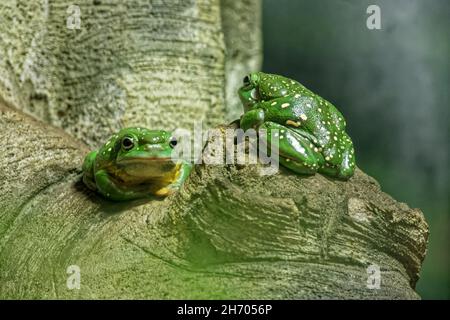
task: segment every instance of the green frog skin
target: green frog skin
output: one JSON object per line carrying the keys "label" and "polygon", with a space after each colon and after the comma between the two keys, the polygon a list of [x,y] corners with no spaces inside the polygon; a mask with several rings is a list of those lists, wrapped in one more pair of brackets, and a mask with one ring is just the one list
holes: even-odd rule
{"label": "green frog skin", "polygon": [[[355,167],[355,158],[353,144],[349,136],[345,131],[346,123],[342,115],[335,106],[306,88],[298,82],[282,76],[256,72],[245,77],[243,85],[238,92],[244,107],[244,114],[240,120],[240,127],[245,130],[250,129],[267,129],[266,142],[269,147],[273,134],[279,135],[279,151],[280,163],[284,166],[299,174],[313,174],[317,172],[333,177],[346,180],[353,175]],[[278,131],[271,133],[271,129],[277,129]]]}
{"label": "green frog skin", "polygon": [[90,152],[85,158],[83,166],[83,180],[87,187],[99,193],[109,200],[123,201],[154,196],[166,196],[176,191],[184,182],[189,175],[192,165],[184,160],[173,161],[171,155],[177,141],[170,132],[158,130],[150,130],[143,128],[125,128],[110,138],[99,150]]}

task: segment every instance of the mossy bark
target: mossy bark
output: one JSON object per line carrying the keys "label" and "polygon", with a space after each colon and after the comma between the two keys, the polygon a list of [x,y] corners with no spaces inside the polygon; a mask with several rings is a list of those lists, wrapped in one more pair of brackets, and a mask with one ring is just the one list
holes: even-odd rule
{"label": "mossy bark", "polygon": [[[349,182],[336,181],[320,175],[303,177],[282,169],[277,175],[260,177],[258,171],[259,165],[197,165],[181,191],[167,198],[125,203],[110,203],[87,189],[81,181],[81,164],[85,154],[120,126],[133,124],[151,127],[190,126],[195,120],[205,119],[209,127],[223,121],[226,109],[236,112],[233,102],[225,106],[224,91],[236,84],[241,75],[229,71],[257,65],[258,43],[240,58],[224,53],[225,45],[232,47],[234,42],[226,37],[238,34],[226,16],[249,24],[248,29],[258,35],[258,11],[235,10],[230,1],[152,1],[151,11],[143,5],[149,1],[117,2],[89,1],[81,5],[82,30],[64,30],[67,2],[8,2],[0,4],[0,53],[0,95],[4,101],[0,108],[0,137],[4,147],[0,163],[0,298],[368,298],[419,298],[414,289],[426,249],[428,229],[422,213],[394,200],[381,191],[377,183],[359,170]],[[80,289],[69,290],[67,268],[72,265],[79,266],[81,273]],[[369,265],[379,265],[381,278],[380,289],[368,289]],[[206,147],[202,158],[209,159],[214,151]],[[246,1],[247,6],[259,7],[259,1]],[[223,135],[208,140],[209,146]],[[254,12],[256,21],[247,17]]]}

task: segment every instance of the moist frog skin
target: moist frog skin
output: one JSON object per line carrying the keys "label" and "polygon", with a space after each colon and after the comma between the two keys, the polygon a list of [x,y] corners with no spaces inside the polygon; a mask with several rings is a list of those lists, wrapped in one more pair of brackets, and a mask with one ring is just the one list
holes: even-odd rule
{"label": "moist frog skin", "polygon": [[177,143],[171,132],[160,130],[152,130],[136,127],[122,129],[109,139],[99,150],[90,152],[85,158],[83,166],[83,182],[91,189],[99,193],[107,199],[117,201],[123,201],[154,196],[166,196],[176,191],[184,182],[190,173],[192,165],[184,160],[172,161],[172,152]]}
{"label": "moist frog skin", "polygon": [[272,134],[277,134],[279,139],[279,149],[280,163],[294,172],[301,174],[313,174],[317,172],[347,181],[353,175],[355,168],[355,156],[352,140],[345,131],[346,123],[344,118],[334,105],[312,92],[297,81],[278,75],[256,72],[244,77],[243,86],[237,91],[244,107],[244,114],[240,120],[240,127],[245,130],[250,128],[267,130],[266,141],[269,147],[272,137],[271,129],[278,129]]}

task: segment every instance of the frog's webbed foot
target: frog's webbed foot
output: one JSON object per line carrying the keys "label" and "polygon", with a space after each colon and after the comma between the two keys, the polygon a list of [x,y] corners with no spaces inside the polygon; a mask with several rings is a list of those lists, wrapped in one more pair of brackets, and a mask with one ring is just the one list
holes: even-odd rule
{"label": "frog's webbed foot", "polygon": [[[324,162],[323,156],[315,145],[306,137],[298,132],[297,131],[302,129],[292,129],[273,122],[266,122],[259,128],[267,130],[267,146],[271,146],[271,140],[274,134],[278,134],[279,140],[279,160],[282,165],[295,172],[301,174],[315,174]],[[275,129],[279,132],[270,132]]]}

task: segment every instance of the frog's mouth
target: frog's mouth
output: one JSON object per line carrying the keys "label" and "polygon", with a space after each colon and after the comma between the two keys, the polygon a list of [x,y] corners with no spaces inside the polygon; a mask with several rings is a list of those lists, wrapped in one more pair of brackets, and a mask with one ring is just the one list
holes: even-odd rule
{"label": "frog's mouth", "polygon": [[137,180],[141,181],[158,179],[162,179],[173,174],[176,170],[177,164],[171,157],[135,157],[131,158],[127,158],[117,161],[117,166],[121,172],[122,178],[126,178],[128,180]]}

